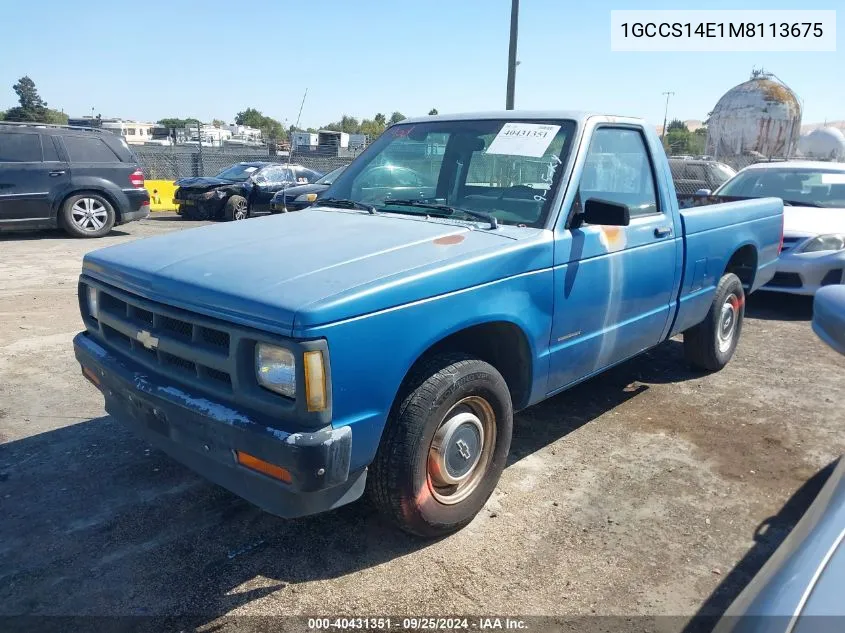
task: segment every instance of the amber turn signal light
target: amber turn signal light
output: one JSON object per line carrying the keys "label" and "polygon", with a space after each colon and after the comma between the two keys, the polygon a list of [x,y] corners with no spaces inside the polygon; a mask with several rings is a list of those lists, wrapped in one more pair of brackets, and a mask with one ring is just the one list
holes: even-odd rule
{"label": "amber turn signal light", "polygon": [[291,473],[286,469],[270,463],[244,452],[236,450],[235,453],[238,464],[250,469],[287,483],[292,483],[292,478]]}

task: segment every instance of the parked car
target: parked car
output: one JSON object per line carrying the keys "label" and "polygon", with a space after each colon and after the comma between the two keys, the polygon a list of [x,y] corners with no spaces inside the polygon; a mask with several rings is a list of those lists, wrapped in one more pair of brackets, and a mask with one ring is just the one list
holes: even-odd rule
{"label": "parked car", "polygon": [[[613,116],[505,111],[478,115],[420,117],[391,126],[356,158],[309,213],[281,214],[231,226],[172,233],[89,253],[84,258],[78,293],[85,330],[74,338],[75,354],[89,380],[103,390],[107,411],[176,459],[268,511],[287,518],[310,514],[353,502],[368,488],[377,507],[401,528],[428,538],[457,530],[472,520],[495,488],[509,453],[514,411],[530,406],[682,332],[687,361],[701,370],[718,371],[731,360],[742,330],[745,296],[769,280],[777,260],[783,219],[780,199],[752,200],[679,211],[660,139],[644,120]],[[408,182],[409,173],[430,173],[437,186],[426,199],[418,197],[427,180]]]}
{"label": "parked car", "polygon": [[148,217],[150,196],[144,187],[144,177],[136,157],[122,137],[97,129],[30,123],[0,122],[0,231],[61,228],[74,237],[102,237],[115,226]]}
{"label": "parked car", "polygon": [[788,161],[776,163],[758,163],[745,168],[713,194],[722,197],[781,197],[785,203],[783,248],[774,278],[762,289],[801,295],[812,295],[822,286],[845,283],[845,163],[798,161]]}
{"label": "parked car", "polygon": [[279,191],[291,186],[316,182],[323,174],[302,166],[260,161],[235,163],[213,177],[193,177],[177,180],[173,201],[177,206],[177,212],[186,219],[201,220],[241,220],[249,218],[255,212],[269,211],[272,197]]}
{"label": "parked car", "polygon": [[716,189],[731,178],[737,173],[734,169],[723,163],[711,160],[689,158],[669,157],[669,163],[676,192],[680,195],[690,195],[701,189],[708,189],[712,191]]}
{"label": "parked car", "polygon": [[[730,606],[715,629],[716,633],[802,633],[836,629],[845,611],[842,600],[842,592],[845,585],[845,549],[842,545],[845,534],[845,459],[841,457],[810,506],[783,542]],[[845,354],[845,285],[821,288],[814,297],[813,328],[822,340],[841,354]]]}
{"label": "parked car", "polygon": [[280,213],[301,210],[310,206],[325,192],[339,175],[345,170],[346,166],[341,166],[331,171],[312,183],[288,187],[276,193],[271,200],[270,209],[272,213]]}

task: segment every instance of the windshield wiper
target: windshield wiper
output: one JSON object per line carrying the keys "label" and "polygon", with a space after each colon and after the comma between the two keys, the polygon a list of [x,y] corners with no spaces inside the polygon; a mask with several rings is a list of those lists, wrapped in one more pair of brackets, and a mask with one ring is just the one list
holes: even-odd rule
{"label": "windshield wiper", "polygon": [[490,214],[484,212],[463,208],[433,203],[428,203],[412,199],[387,199],[381,204],[388,205],[401,205],[432,209],[440,211],[445,214],[450,215],[457,213],[463,213],[472,217],[483,220],[489,223],[491,229],[498,229],[498,222],[496,217]]}
{"label": "windshield wiper", "polygon": [[371,214],[377,214],[375,207],[350,199],[328,198],[324,198],[322,199],[318,199],[315,205],[322,206],[345,208],[352,208],[364,210]]}

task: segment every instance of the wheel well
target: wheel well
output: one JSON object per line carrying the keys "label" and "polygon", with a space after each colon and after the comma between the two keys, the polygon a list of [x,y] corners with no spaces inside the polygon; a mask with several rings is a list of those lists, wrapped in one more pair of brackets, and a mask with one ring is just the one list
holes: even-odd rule
{"label": "wheel well", "polygon": [[749,244],[740,248],[732,255],[725,268],[725,273],[735,273],[747,291],[751,289],[757,269],[757,252],[755,247]]}
{"label": "wheel well", "polygon": [[79,189],[71,192],[64,196],[59,203],[57,210],[57,224],[62,227],[64,220],[62,210],[66,202],[70,197],[82,194],[89,193],[97,195],[107,200],[111,205],[115,213],[115,224],[119,224],[121,219],[121,211],[119,206],[111,195],[104,191],[96,189]]}
{"label": "wheel well", "polygon": [[501,373],[508,386],[515,411],[527,406],[532,380],[532,368],[530,347],[523,331],[515,324],[504,321],[496,321],[472,326],[454,333],[434,344],[419,357],[406,376],[412,375],[415,368],[432,356],[449,352],[462,352],[476,357],[492,365]]}

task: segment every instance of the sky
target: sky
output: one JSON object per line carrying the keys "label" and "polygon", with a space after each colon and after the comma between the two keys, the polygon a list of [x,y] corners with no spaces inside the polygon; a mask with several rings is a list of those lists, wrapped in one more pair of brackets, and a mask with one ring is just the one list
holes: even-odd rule
{"label": "sky", "polygon": [[[249,0],[115,2],[108,0],[42,0],[36,19],[26,2],[5,3],[0,24],[0,110],[17,105],[12,86],[23,74],[32,77],[44,101],[74,117],[89,114],[154,121],[167,116],[233,121],[236,113],[250,106],[289,125],[295,124],[303,94],[308,90],[300,125],[318,127],[348,114],[360,118],[399,111],[407,116],[427,114],[432,107],[444,113],[504,109],[511,1],[507,0]],[[839,9],[836,53],[635,53],[610,51],[610,9],[684,9],[678,0],[649,2],[549,0],[520,0],[516,109],[590,110],[645,118],[656,125],[663,122],[665,91],[672,91],[668,118],[705,119],[723,92],[749,78],[752,68],[761,67],[776,74],[804,100],[804,123],[845,119],[845,50],[842,1],[815,0],[810,9]],[[709,0],[707,9],[802,9],[804,2]]]}

